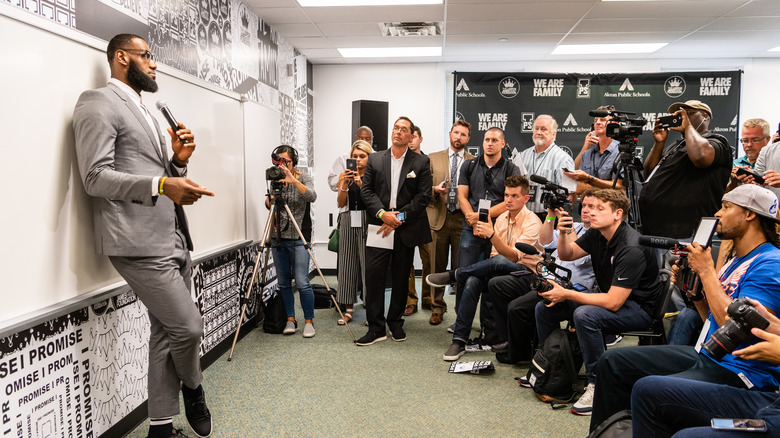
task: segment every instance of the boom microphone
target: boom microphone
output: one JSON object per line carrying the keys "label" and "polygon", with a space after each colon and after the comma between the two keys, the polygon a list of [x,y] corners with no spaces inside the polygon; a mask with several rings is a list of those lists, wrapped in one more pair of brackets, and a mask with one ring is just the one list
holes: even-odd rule
{"label": "boom microphone", "polygon": [[645,246],[656,248],[668,249],[672,249],[676,247],[685,247],[685,244],[675,239],[655,236],[640,236],[638,239],[638,243]]}
{"label": "boom microphone", "polygon": [[607,110],[593,110],[589,111],[588,115],[592,117],[602,118],[610,116],[612,112]]}
{"label": "boom microphone", "polygon": [[525,243],[520,242],[516,242],[515,245],[516,249],[517,249],[522,252],[529,255],[538,255],[539,253],[536,248],[532,245]]}
{"label": "boom microphone", "polygon": [[[169,124],[172,129],[174,133],[181,129],[169,109],[166,102],[162,101],[157,101],[156,105],[157,109],[161,112]],[[179,137],[182,143],[188,143],[188,140]]]}
{"label": "boom microphone", "polygon": [[529,179],[534,182],[542,185],[546,185],[550,183],[550,181],[543,177],[538,175],[530,175]]}

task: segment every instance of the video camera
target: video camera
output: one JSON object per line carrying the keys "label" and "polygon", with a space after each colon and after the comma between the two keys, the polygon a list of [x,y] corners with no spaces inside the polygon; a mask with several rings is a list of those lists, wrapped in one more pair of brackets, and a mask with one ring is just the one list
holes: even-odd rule
{"label": "video camera", "polygon": [[[529,255],[540,255],[544,259],[536,264],[536,274],[530,286],[539,294],[551,290],[553,286],[546,277],[552,277],[553,280],[564,288],[569,289],[574,289],[571,281],[572,271],[556,263],[556,259],[552,254],[553,251],[545,251],[540,253],[534,246],[520,242],[516,242],[515,247],[520,251]],[[544,304],[550,304],[549,300],[543,298]]]}
{"label": "video camera", "polygon": [[567,188],[553,183],[543,177],[536,175],[531,175],[530,180],[543,186],[540,200],[543,204],[545,208],[554,210],[558,208],[562,208],[571,214],[572,206],[569,196],[569,192]]}
{"label": "video camera", "polygon": [[[705,297],[700,279],[689,265],[688,260],[689,252],[685,249],[687,244],[674,239],[655,236],[640,236],[638,240],[641,245],[655,248],[670,249],[672,254],[679,256],[678,264],[679,268],[677,275],[677,283],[681,290],[687,293],[684,295],[691,301],[699,301]],[[718,221],[716,217],[703,217],[700,222],[694,235],[692,242],[698,242],[704,249],[710,246]]]}
{"label": "video camera", "polygon": [[763,330],[769,326],[769,322],[760,314],[746,298],[737,298],[728,305],[727,312],[730,317],[725,324],[712,333],[709,339],[702,344],[702,349],[714,358],[719,361],[728,353],[730,353],[749,336],[752,328],[756,327]]}
{"label": "video camera", "polygon": [[[588,113],[592,117],[611,117],[605,128],[607,136],[619,141],[621,145],[630,143],[637,137],[643,133],[643,129],[648,120],[640,117],[634,118],[628,117],[636,115],[636,113],[616,110],[595,110]],[[633,146],[630,150],[626,150],[625,152],[633,152]],[[624,152],[621,148],[620,152]]]}
{"label": "video camera", "polygon": [[286,162],[277,154],[272,152],[271,157],[273,166],[269,167],[266,171],[266,181],[277,182],[285,178],[285,173],[279,166]]}

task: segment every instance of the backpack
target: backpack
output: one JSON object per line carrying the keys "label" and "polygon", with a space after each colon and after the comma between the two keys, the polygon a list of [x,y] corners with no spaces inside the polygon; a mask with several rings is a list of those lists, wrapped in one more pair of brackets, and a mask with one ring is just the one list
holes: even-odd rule
{"label": "backpack", "polygon": [[267,333],[278,334],[282,334],[287,322],[287,318],[282,297],[278,292],[274,292],[272,296],[266,301],[262,301],[263,316],[264,314],[263,325],[263,331]]}
{"label": "backpack", "polygon": [[577,394],[577,376],[583,362],[576,334],[565,329],[557,329],[548,336],[542,348],[537,351],[533,358],[527,376],[528,381],[540,401],[553,404],[565,404],[571,402]]}
{"label": "backpack", "polygon": [[331,295],[336,295],[336,290],[332,288],[328,291],[324,285],[315,284],[311,284],[312,289],[314,297],[314,309],[320,309],[333,308],[334,306],[333,300],[331,299]]}
{"label": "backpack", "polygon": [[589,434],[587,438],[632,438],[632,419],[630,410],[626,409],[618,412],[609,417],[600,424]]}

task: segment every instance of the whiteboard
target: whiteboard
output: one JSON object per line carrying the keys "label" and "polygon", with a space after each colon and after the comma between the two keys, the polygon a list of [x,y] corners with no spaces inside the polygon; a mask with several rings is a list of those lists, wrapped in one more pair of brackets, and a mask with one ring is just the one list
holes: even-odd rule
{"label": "whiteboard", "polygon": [[[1,269],[3,304],[0,308],[0,326],[15,318],[121,281],[106,257],[93,254],[91,206],[80,180],[75,158],[74,137],[71,125],[73,108],[82,90],[104,87],[109,75],[103,42],[99,50],[83,42],[87,37],[71,39],[2,15],[8,9],[0,9],[0,38],[5,42],[0,60],[0,81],[3,85],[3,101],[0,108],[0,180],[4,188],[3,211],[0,215]],[[237,99],[167,74],[160,67],[158,71],[159,93],[145,96],[143,101],[153,108],[156,100],[165,100],[178,120],[192,129],[196,137],[197,149],[188,170],[190,178],[214,191],[216,195],[186,208],[195,247],[194,256],[244,240],[246,233],[246,220],[244,184],[243,120],[241,104]],[[42,20],[42,27],[55,27],[58,33],[79,33]],[[151,110],[162,126],[167,126],[159,112]]]}

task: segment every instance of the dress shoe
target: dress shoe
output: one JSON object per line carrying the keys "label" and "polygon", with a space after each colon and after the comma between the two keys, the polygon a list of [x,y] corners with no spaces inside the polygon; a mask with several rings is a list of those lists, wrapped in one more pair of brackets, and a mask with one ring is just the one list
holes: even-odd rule
{"label": "dress shoe", "polygon": [[404,316],[410,316],[415,313],[417,312],[417,305],[409,304],[411,305],[406,305],[404,312]]}
{"label": "dress shoe", "polygon": [[190,426],[197,436],[202,437],[207,437],[211,435],[212,429],[212,420],[210,412],[206,404],[205,395],[201,385],[194,391],[198,391],[197,395],[193,396],[183,396],[186,417]]}
{"label": "dress shoe", "polygon": [[429,324],[434,325],[438,325],[442,323],[443,316],[442,313],[436,312],[434,312],[431,316],[429,320]]}

